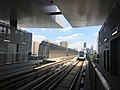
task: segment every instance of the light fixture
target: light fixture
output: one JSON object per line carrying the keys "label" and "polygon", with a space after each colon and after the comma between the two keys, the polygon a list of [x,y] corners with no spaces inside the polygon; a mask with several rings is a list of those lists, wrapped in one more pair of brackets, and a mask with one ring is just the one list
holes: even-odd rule
{"label": "light fixture", "polygon": [[22,42],[20,43],[25,45],[27,43],[24,42]]}
{"label": "light fixture", "polygon": [[6,39],[2,40],[5,42],[10,42],[10,40]]}
{"label": "light fixture", "polygon": [[112,33],[112,37],[113,36],[118,33],[117,29],[116,31]]}
{"label": "light fixture", "polygon": [[109,39],[105,38],[107,39],[104,39],[104,43],[105,42]]}
{"label": "light fixture", "polygon": [[102,43],[99,43],[100,46]]}

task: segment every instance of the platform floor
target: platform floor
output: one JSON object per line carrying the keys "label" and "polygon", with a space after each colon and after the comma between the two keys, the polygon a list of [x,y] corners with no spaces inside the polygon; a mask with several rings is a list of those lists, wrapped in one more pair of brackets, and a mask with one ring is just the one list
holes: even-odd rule
{"label": "platform floor", "polygon": [[44,61],[42,60],[30,60],[29,62],[19,63],[11,64],[5,65],[1,65],[0,68],[0,76],[6,75],[12,73],[25,69],[36,66],[38,64]]}
{"label": "platform floor", "polygon": [[87,63],[86,72],[84,84],[84,90],[92,90],[90,89],[90,85],[89,74],[89,68]]}

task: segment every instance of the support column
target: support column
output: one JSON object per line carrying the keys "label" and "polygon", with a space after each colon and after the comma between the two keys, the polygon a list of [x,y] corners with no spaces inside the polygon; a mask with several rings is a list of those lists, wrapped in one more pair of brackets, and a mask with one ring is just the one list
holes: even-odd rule
{"label": "support column", "polygon": [[10,26],[12,26],[16,28],[17,28],[17,10],[15,6],[13,5],[11,5],[10,10]]}
{"label": "support column", "polygon": [[10,19],[10,26],[12,26],[16,28],[17,28],[17,20]]}

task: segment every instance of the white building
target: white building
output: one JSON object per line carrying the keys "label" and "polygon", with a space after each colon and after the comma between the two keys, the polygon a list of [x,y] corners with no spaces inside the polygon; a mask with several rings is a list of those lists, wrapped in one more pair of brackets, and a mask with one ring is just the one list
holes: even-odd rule
{"label": "white building", "polygon": [[93,44],[90,49],[90,53],[93,54]]}
{"label": "white building", "polygon": [[61,41],[60,44],[60,46],[66,47],[67,49],[68,45],[68,42],[66,41]]}
{"label": "white building", "polygon": [[36,41],[32,41],[32,54],[33,54],[37,56],[38,56],[39,45],[40,43]]}

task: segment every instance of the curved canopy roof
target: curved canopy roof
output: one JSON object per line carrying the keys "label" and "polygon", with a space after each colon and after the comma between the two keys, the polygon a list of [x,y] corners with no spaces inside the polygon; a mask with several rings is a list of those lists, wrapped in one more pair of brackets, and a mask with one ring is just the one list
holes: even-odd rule
{"label": "curved canopy roof", "polygon": [[87,26],[91,26],[102,25],[108,14],[113,6],[113,2],[114,4],[115,0],[54,0],[55,2],[58,6],[61,11],[69,22],[73,27]]}
{"label": "curved canopy roof", "polygon": [[[106,17],[110,11],[112,7],[115,0],[0,0],[0,20],[4,20],[4,21],[8,22],[11,20],[17,20],[18,27],[19,26],[25,28],[57,28],[64,27],[59,23],[63,23],[60,19],[56,18],[59,15],[63,14],[68,21],[72,26],[73,27],[87,26],[96,25],[101,25],[104,21]],[[60,11],[56,8],[58,7],[60,10]]]}

